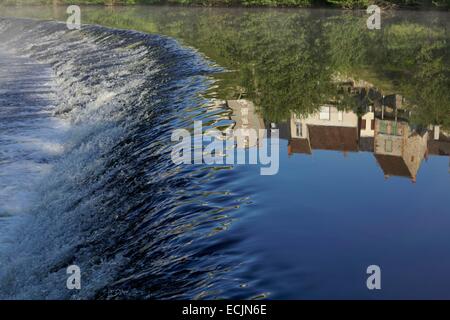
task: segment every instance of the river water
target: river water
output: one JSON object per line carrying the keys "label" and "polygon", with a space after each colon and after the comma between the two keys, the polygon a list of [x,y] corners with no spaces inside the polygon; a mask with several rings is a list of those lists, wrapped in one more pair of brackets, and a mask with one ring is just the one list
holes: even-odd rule
{"label": "river water", "polygon": [[[154,7],[82,7],[82,30],[69,31],[64,22],[65,7],[0,8],[0,33],[0,298],[115,299],[138,298],[175,299],[311,299],[450,298],[450,201],[450,103],[450,77],[449,14],[444,12],[389,12],[382,15],[381,30],[367,30],[365,13],[330,10],[237,9]],[[279,171],[274,175],[262,175],[258,165],[175,165],[171,159],[171,132],[182,127],[192,131],[194,120],[202,120],[205,128],[230,129],[243,124],[241,104],[250,105],[251,127],[280,130]],[[82,290],[66,289],[67,265],[78,264],[82,273]],[[381,267],[381,290],[368,290],[366,269],[372,264]]]}

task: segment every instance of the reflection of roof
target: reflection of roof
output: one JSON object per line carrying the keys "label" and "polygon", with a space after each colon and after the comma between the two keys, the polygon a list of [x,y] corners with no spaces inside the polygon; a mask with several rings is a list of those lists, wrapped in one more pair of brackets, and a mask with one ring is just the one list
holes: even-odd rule
{"label": "reflection of roof", "polygon": [[430,140],[428,142],[428,153],[432,155],[450,155],[450,141]]}
{"label": "reflection of roof", "polygon": [[402,96],[397,94],[392,94],[384,97],[384,104],[389,107],[394,108],[401,108],[402,106]]}
{"label": "reflection of roof", "polygon": [[365,152],[374,152],[374,137],[360,137],[359,144],[359,150]]}
{"label": "reflection of roof", "polygon": [[[278,127],[279,133],[279,139],[289,140],[291,136],[291,132],[290,121],[286,121],[284,120],[280,122],[277,122],[276,125],[277,129]],[[270,121],[266,120],[264,120],[266,129],[267,128],[271,128],[272,127],[272,123]]]}
{"label": "reflection of roof", "polygon": [[312,149],[332,150],[349,151],[358,151],[358,129],[354,127],[324,126],[308,125],[310,140],[310,144]]}
{"label": "reflection of roof", "polygon": [[398,176],[413,178],[405,162],[402,157],[397,156],[387,155],[374,154],[379,164],[385,175]]}
{"label": "reflection of roof", "polygon": [[[279,131],[279,138],[282,139],[289,139],[290,135],[290,121],[285,121],[277,124]],[[266,126],[269,127],[271,126]]]}
{"label": "reflection of roof", "polygon": [[289,154],[294,153],[298,153],[311,154],[311,148],[308,140],[306,139],[293,138],[289,140],[288,149]]}

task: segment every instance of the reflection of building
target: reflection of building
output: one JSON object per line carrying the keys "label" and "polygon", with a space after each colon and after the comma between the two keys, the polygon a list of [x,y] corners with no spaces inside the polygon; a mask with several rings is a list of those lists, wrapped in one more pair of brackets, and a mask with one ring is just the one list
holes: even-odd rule
{"label": "reflection of building", "polygon": [[449,156],[449,174],[450,172],[450,133],[442,131],[439,126],[434,126],[432,129],[432,133],[429,138],[428,143],[428,154],[432,156]]}
{"label": "reflection of building", "polygon": [[358,150],[358,118],[356,114],[352,112],[338,110],[335,106],[330,105],[326,105],[321,107],[319,112],[304,118],[293,114],[291,118],[291,138],[289,142],[289,153],[302,153],[311,154],[313,149],[324,150],[337,150],[345,152],[349,151],[353,152]]}
{"label": "reflection of building", "polygon": [[392,176],[405,177],[415,180],[422,161],[427,155],[427,144],[434,148],[432,152],[443,154],[450,154],[450,139],[441,134],[440,140],[428,140],[430,134],[426,131],[413,130],[407,121],[391,119],[382,119],[376,118],[370,107],[367,112],[358,118],[357,114],[351,111],[339,111],[335,106],[322,106],[319,112],[305,117],[292,114],[289,124],[290,137],[288,145],[288,153],[312,154],[314,150],[331,150],[345,152],[373,152],[376,159],[386,177]]}
{"label": "reflection of building", "polygon": [[432,156],[449,156],[448,169],[449,174],[450,172],[450,132],[441,131],[439,126],[434,126],[432,130],[433,130],[433,135],[430,135],[430,139],[428,141],[428,153]]}
{"label": "reflection of building", "polygon": [[450,134],[447,133],[440,130],[439,126],[434,126],[433,129],[433,133],[430,137],[428,141],[428,152],[430,155],[443,156],[449,156],[450,154]]}
{"label": "reflection of building", "polygon": [[403,121],[385,120],[375,119],[375,126],[374,154],[378,162],[386,177],[393,176],[407,177],[415,181],[417,173],[422,161],[426,155],[427,149],[428,132],[420,132],[411,130],[409,124]]}
{"label": "reflection of building", "polygon": [[354,108],[361,116],[351,111],[340,111],[333,105],[322,106],[315,114],[303,117],[292,114],[290,121],[290,137],[288,145],[288,153],[312,154],[314,150],[332,150],[346,152],[372,152],[386,177],[393,176],[410,178],[414,182],[423,159],[428,155],[450,155],[450,135],[441,132],[438,126],[433,127],[431,132],[412,129],[408,122],[411,114],[406,107],[408,103],[400,94],[386,94],[376,88],[368,82],[336,77],[335,81],[338,85],[339,89],[337,98],[333,98],[332,102],[346,105],[349,95],[353,100],[350,105],[356,104]]}
{"label": "reflection of building", "polygon": [[[237,139],[237,148],[247,148],[257,146],[261,146],[263,137],[262,132],[261,134],[260,129],[265,129],[264,123],[262,119],[258,114],[256,110],[255,105],[251,101],[243,99],[237,100],[228,100],[227,103],[228,106],[232,111],[231,119],[235,122],[233,129],[236,135],[237,134],[241,133],[242,139]],[[256,135],[255,137],[252,137],[252,133]]]}

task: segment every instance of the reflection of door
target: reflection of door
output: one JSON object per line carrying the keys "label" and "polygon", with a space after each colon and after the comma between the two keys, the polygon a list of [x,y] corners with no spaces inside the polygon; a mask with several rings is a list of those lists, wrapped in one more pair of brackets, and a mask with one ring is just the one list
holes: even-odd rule
{"label": "reflection of door", "polygon": [[330,120],[330,107],[324,106],[322,106],[320,110],[319,117],[320,120]]}
{"label": "reflection of door", "polygon": [[393,141],[391,140],[386,140],[385,143],[385,152],[387,152],[392,153],[393,145]]}
{"label": "reflection of door", "polygon": [[296,136],[299,137],[303,137],[302,130],[302,123],[300,122],[296,122]]}
{"label": "reflection of door", "polygon": [[366,120],[364,119],[362,119],[361,124],[361,129],[364,130],[366,129]]}

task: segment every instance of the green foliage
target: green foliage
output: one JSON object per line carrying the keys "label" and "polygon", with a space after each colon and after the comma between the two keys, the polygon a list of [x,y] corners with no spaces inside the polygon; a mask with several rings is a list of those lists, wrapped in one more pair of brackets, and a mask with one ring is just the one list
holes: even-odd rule
{"label": "green foliage", "polygon": [[[367,30],[366,15],[348,11],[326,10],[254,10],[166,7],[152,9],[112,7],[107,10],[97,7],[83,8],[83,18],[85,22],[166,35],[177,38],[185,45],[194,47],[210,59],[231,71],[215,75],[217,85],[212,90],[211,97],[223,99],[234,99],[244,97],[255,102],[266,120],[273,122],[287,119],[292,112],[305,115],[315,111],[322,104],[342,95],[334,81],[336,75],[349,78],[364,80],[373,84],[386,95],[394,93],[402,94],[407,101],[407,107],[413,110],[414,120],[418,125],[439,124],[450,130],[450,21],[447,14],[437,15],[430,12],[431,20],[426,14],[406,12],[393,13],[383,18],[381,30]],[[344,95],[341,106],[345,108],[354,107],[351,98]],[[51,18],[55,13],[52,7],[47,7],[46,14],[40,18]],[[35,17],[38,10],[31,9],[24,15]],[[62,6],[58,19],[66,19],[65,10]]]}
{"label": "green foliage", "polygon": [[369,5],[373,3],[373,1],[367,0],[327,0],[327,2],[336,6],[343,8],[365,8]]}
{"label": "green foliage", "polygon": [[234,5],[253,6],[286,7],[301,7],[324,6],[332,6],[349,9],[361,8],[365,8],[369,5],[375,3],[385,6],[393,5],[411,7],[429,7],[450,8],[450,0],[375,0],[375,2],[370,0],[0,0],[0,4],[11,5],[44,4],[53,4],[51,3],[68,4],[123,5],[148,4],[174,4],[189,5],[212,6],[230,6]]}
{"label": "green foliage", "polygon": [[315,1],[311,0],[243,0],[241,4],[248,6],[279,6],[290,7],[288,6],[297,7],[308,7],[313,5]]}

